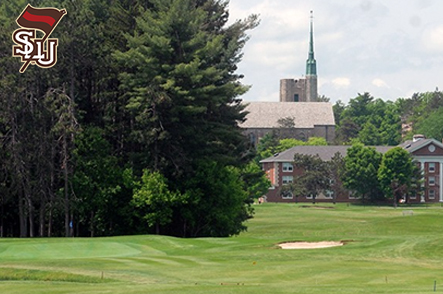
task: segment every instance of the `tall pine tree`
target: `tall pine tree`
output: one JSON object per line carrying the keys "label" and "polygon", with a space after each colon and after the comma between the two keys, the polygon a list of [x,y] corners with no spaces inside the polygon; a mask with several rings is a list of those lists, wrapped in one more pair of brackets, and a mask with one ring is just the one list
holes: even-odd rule
{"label": "tall pine tree", "polygon": [[[209,161],[215,162],[222,167],[229,165],[241,165],[245,163],[246,143],[238,124],[245,116],[242,105],[238,103],[237,97],[249,89],[238,81],[242,77],[235,73],[238,63],[241,59],[241,51],[247,39],[246,31],[257,26],[257,16],[252,16],[243,21],[237,21],[228,26],[227,2],[210,0],[205,1],[187,0],[153,0],[151,8],[146,10],[136,19],[137,25],[134,34],[126,34],[128,51],[116,51],[115,56],[124,70],[120,75],[121,87],[126,93],[127,104],[126,108],[130,114],[133,128],[130,135],[138,160],[134,165],[137,170],[148,168],[161,173],[184,194],[187,186],[183,184],[195,176],[196,172],[206,168]],[[202,205],[212,197],[217,197],[211,188],[208,193],[199,191],[199,201],[194,205]],[[222,232],[225,236],[239,231],[236,229],[231,232]],[[178,215],[178,219],[183,219],[183,213]],[[238,218],[241,223],[246,218]],[[192,213],[191,207],[186,213]],[[182,234],[187,229],[180,229]]]}

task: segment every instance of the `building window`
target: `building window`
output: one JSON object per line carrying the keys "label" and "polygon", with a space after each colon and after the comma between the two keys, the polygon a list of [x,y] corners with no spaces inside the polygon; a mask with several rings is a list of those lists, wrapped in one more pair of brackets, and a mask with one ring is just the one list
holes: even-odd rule
{"label": "building window", "polygon": [[428,198],[431,199],[435,199],[435,193],[436,195],[435,190],[432,190],[432,189],[428,191]]}
{"label": "building window", "polygon": [[282,179],[282,183],[284,184],[288,184],[293,183],[293,176],[283,176]]}
{"label": "building window", "polygon": [[435,184],[435,177],[434,176],[430,176],[429,178],[428,176],[428,182],[429,186],[434,186]]}
{"label": "building window", "polygon": [[434,173],[435,171],[435,163],[429,163],[428,166],[428,172],[430,173]]}
{"label": "building window", "polygon": [[283,172],[291,172],[293,171],[293,167],[292,163],[284,162],[283,165]]}
{"label": "building window", "polygon": [[334,195],[334,191],[330,190],[325,190],[324,194],[325,198],[332,199]]}
{"label": "building window", "polygon": [[250,144],[255,147],[256,143],[256,138],[254,133],[250,133],[249,136]]}
{"label": "building window", "polygon": [[306,199],[313,199],[314,198],[314,194],[308,194],[306,197]]}
{"label": "building window", "polygon": [[413,194],[409,196],[409,199],[414,200],[416,200],[417,199],[416,194]]}
{"label": "building window", "polygon": [[291,191],[285,190],[287,191],[282,191],[281,194],[282,199],[293,199],[293,193]]}
{"label": "building window", "polygon": [[358,196],[356,191],[350,191],[349,194],[349,199],[358,199]]}

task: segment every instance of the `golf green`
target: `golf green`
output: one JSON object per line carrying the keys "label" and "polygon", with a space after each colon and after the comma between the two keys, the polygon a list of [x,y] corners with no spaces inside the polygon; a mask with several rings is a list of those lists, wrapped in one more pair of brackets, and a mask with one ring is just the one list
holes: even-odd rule
{"label": "golf green", "polygon": [[[439,206],[424,206],[397,208],[345,205],[320,205],[272,204],[255,205],[255,217],[247,222],[248,231],[230,238],[209,238],[185,239],[162,236],[131,236],[100,238],[66,238],[0,239],[0,293],[242,293],[420,293],[443,292],[443,209]],[[337,247],[297,250],[282,250],[277,244],[292,241],[318,242],[323,241],[344,241],[345,245]]]}

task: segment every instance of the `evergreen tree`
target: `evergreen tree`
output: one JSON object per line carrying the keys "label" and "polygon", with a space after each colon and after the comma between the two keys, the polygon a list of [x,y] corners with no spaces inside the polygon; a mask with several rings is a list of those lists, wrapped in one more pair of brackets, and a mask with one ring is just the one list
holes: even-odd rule
{"label": "evergreen tree", "polygon": [[[137,161],[132,161],[135,171],[146,168],[154,172],[158,171],[172,184],[171,189],[180,191],[181,195],[187,195],[187,182],[202,178],[196,175],[203,161],[215,162],[222,167],[229,165],[243,166],[247,161],[247,143],[237,123],[244,120],[243,107],[236,98],[248,89],[239,82],[240,76],[235,72],[242,55],[241,51],[247,39],[245,32],[257,26],[257,19],[254,15],[244,21],[238,21],[227,27],[227,2],[186,0],[166,1],[154,0],[151,8],[144,10],[136,20],[135,34],[126,34],[128,50],[115,52],[114,56],[122,68],[120,76],[121,87],[125,92],[126,108],[129,113],[132,124],[130,139]],[[176,219],[169,229],[173,235],[183,231],[183,222],[190,225],[189,219],[194,219],[193,210],[186,210],[185,215],[175,214]],[[196,195],[191,194],[201,206],[206,206],[205,202],[211,203],[216,194],[199,191]],[[197,230],[199,234],[211,232],[207,230]],[[232,226],[232,233],[238,233],[236,226]],[[240,209],[238,205],[233,205],[232,210]],[[235,218],[237,222],[245,219]]]}

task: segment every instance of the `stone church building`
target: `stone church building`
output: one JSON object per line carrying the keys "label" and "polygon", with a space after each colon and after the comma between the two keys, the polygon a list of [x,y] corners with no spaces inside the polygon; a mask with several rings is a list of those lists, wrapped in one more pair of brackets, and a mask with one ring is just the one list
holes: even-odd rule
{"label": "stone church building", "polygon": [[256,145],[265,134],[274,131],[278,131],[280,138],[293,138],[305,141],[310,137],[322,137],[331,143],[335,138],[335,122],[331,103],[321,102],[317,102],[318,95],[317,88],[317,73],[316,62],[314,55],[313,17],[311,10],[310,32],[310,36],[308,58],[306,62],[306,74],[305,78],[295,79],[284,79],[280,80],[280,102],[247,102],[245,110],[247,112],[246,121],[239,125],[244,129],[244,133],[250,138],[251,142]]}

